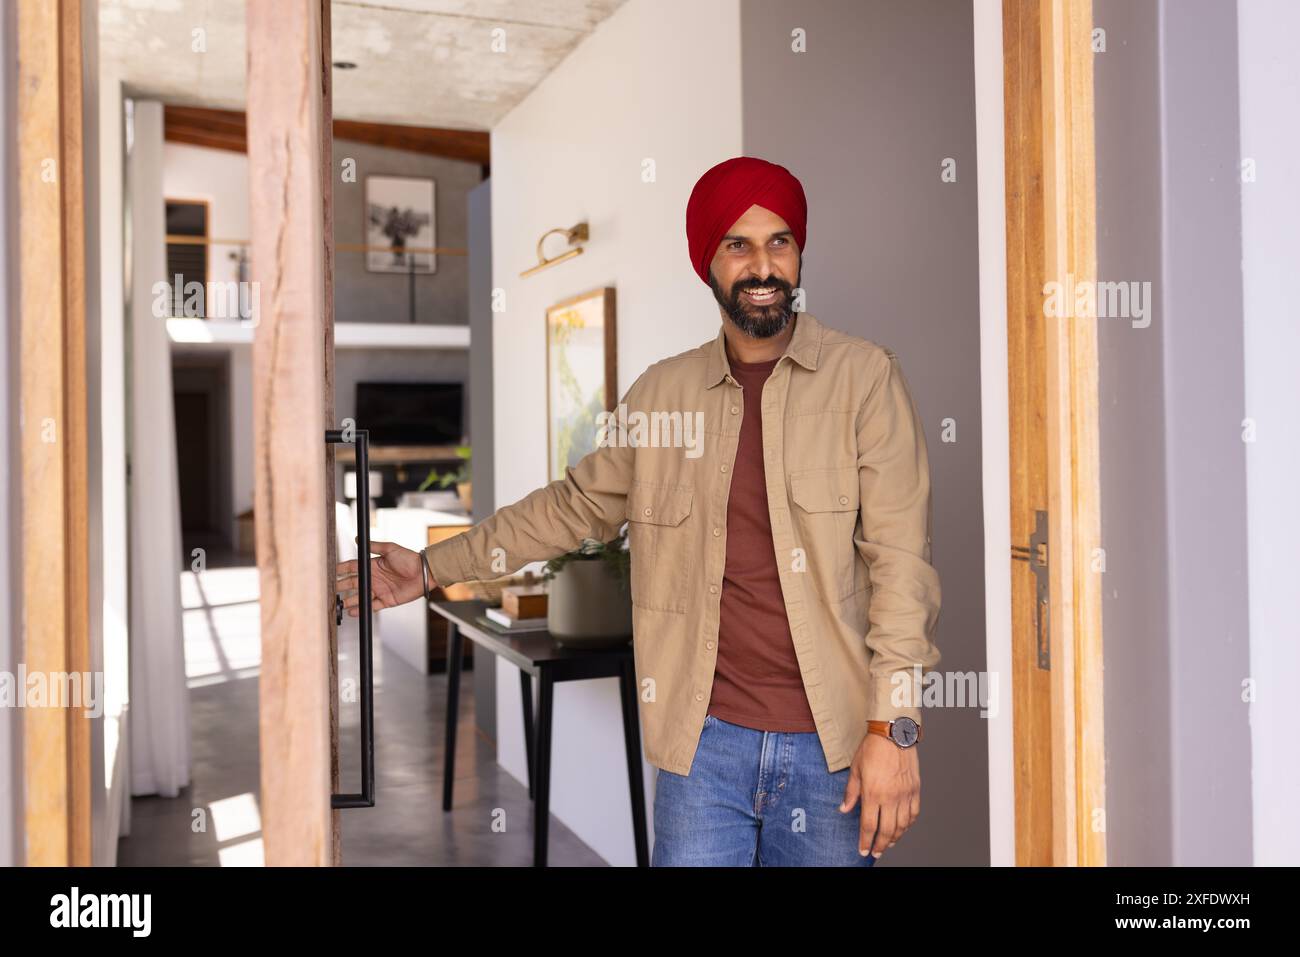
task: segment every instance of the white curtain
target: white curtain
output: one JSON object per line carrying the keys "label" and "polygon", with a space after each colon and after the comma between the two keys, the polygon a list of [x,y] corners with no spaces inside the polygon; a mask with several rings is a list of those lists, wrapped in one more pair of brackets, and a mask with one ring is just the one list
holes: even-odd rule
{"label": "white curtain", "polygon": [[164,318],[153,315],[154,284],[166,278],[163,178],[163,124],[161,103],[136,100],[133,106],[128,163],[128,186],[131,226],[130,493],[131,512],[130,716],[131,794],[174,797],[190,782],[190,712],[185,670],[180,577],[185,560],[182,548],[170,346]]}

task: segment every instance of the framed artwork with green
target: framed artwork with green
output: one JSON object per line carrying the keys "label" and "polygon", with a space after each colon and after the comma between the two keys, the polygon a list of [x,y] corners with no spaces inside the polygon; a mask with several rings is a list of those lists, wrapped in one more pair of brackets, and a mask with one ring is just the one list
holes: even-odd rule
{"label": "framed artwork with green", "polygon": [[598,415],[603,411],[613,411],[618,396],[616,378],[615,291],[611,286],[574,296],[546,310],[547,414],[548,440],[548,481],[563,477],[567,469],[596,448]]}

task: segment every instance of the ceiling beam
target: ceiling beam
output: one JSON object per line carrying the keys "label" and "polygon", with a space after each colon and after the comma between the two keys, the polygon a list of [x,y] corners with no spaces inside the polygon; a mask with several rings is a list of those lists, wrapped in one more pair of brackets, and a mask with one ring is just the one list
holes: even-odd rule
{"label": "ceiling beam", "polygon": [[246,121],[244,112],[164,105],[164,140],[246,153]]}
{"label": "ceiling beam", "polygon": [[[490,160],[490,134],[486,132],[410,126],[335,119],[333,125],[334,139],[365,143],[452,159],[478,163],[486,168]],[[246,153],[246,122],[244,112],[164,104],[164,137],[169,141]]]}

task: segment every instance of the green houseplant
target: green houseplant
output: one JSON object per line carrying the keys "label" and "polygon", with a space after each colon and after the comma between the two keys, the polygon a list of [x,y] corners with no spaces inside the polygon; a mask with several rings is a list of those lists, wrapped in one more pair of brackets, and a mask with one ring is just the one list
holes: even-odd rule
{"label": "green houseplant", "polygon": [[618,575],[623,586],[628,586],[630,573],[630,552],[627,548],[627,537],[625,527],[617,537],[609,542],[602,542],[596,539],[584,539],[579,548],[551,559],[546,563],[542,577],[544,581],[552,581],[559,572],[572,562],[598,560],[604,561],[609,567],[611,572]]}
{"label": "green houseplant", "polygon": [[455,483],[462,506],[468,511],[472,511],[471,459],[472,453],[470,445],[456,446],[456,455],[462,461],[455,469],[443,471],[436,467],[432,468],[416,491],[424,491],[436,483],[442,490]]}

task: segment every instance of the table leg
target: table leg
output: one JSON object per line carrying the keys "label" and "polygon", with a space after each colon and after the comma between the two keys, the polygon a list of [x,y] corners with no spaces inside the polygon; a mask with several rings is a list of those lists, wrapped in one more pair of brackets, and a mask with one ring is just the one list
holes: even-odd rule
{"label": "table leg", "polygon": [[535,738],[533,700],[531,676],[528,672],[521,670],[520,674],[525,746],[529,793],[530,800],[534,798]]}
{"label": "table leg", "polygon": [[648,867],[649,859],[644,785],[634,662],[630,658],[624,663],[620,676],[620,686],[633,826],[637,867]]}
{"label": "table leg", "polygon": [[452,804],[458,717],[459,688],[462,666],[464,639],[455,623],[449,621],[447,627],[448,657],[448,679],[443,798],[443,811],[451,811]]}
{"label": "table leg", "polygon": [[550,669],[544,665],[540,668],[539,683],[539,709],[536,742],[536,771],[534,809],[534,867],[547,867],[552,726],[554,687]]}

